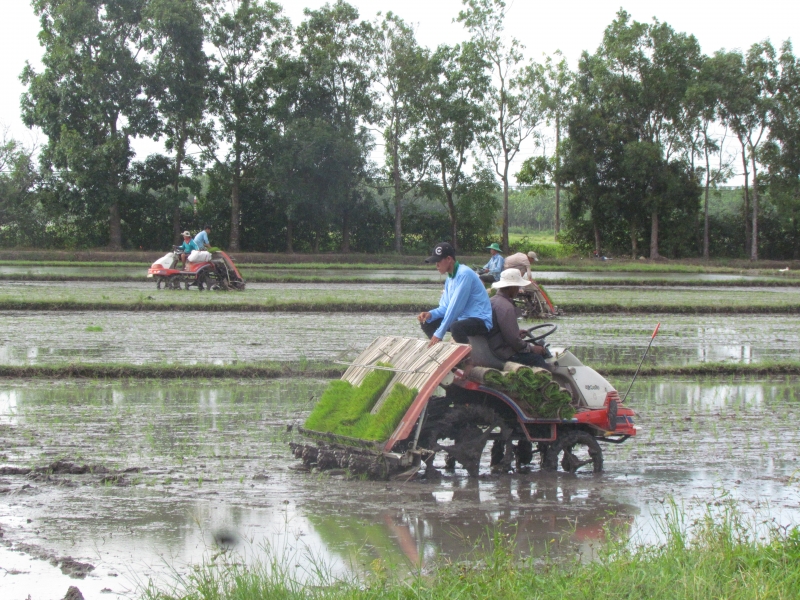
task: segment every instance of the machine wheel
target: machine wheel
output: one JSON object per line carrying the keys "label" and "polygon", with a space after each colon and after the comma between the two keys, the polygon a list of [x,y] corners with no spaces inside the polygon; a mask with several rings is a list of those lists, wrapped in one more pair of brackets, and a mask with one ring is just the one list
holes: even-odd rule
{"label": "machine wheel", "polygon": [[[455,460],[464,467],[470,476],[478,476],[481,458],[485,445],[495,429],[500,426],[500,434],[495,443],[509,444],[513,429],[491,408],[479,406],[457,406],[443,411],[439,414],[430,416],[423,426],[419,442],[423,447],[436,452],[441,451],[447,453],[446,468],[453,468]],[[451,442],[446,445],[439,444],[439,440]],[[433,456],[426,463],[432,466]]]}
{"label": "machine wheel", "polygon": [[603,465],[602,449],[596,439],[586,431],[571,431],[561,435],[544,450],[542,461],[542,470],[557,472],[559,464],[564,472],[575,473],[584,466],[591,465],[594,473],[602,473]]}
{"label": "machine wheel", "polygon": [[166,283],[163,277],[156,277],[156,281],[157,287],[158,290],[162,289],[162,284]]}

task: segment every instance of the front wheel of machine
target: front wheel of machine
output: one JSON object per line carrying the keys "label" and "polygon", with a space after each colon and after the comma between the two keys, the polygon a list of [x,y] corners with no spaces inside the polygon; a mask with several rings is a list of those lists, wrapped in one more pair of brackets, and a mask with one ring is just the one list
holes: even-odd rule
{"label": "front wheel of machine", "polygon": [[596,439],[590,434],[584,431],[571,431],[559,436],[556,441],[548,446],[543,455],[542,462],[542,470],[554,472],[558,470],[559,464],[564,472],[575,473],[585,466],[591,466],[593,473],[600,473],[603,469],[603,461],[602,450]]}

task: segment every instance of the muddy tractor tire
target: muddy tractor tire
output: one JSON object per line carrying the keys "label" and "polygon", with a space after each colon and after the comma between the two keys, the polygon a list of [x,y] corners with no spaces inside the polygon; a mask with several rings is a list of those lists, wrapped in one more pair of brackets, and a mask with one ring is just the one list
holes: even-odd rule
{"label": "muddy tractor tire", "polygon": [[542,459],[542,469],[546,471],[555,472],[559,470],[559,465],[564,472],[575,473],[583,467],[591,467],[593,473],[600,473],[603,469],[603,459],[602,450],[597,440],[590,433],[583,431],[569,431],[560,434],[556,440],[544,449]]}
{"label": "muddy tractor tire", "polygon": [[[426,418],[420,436],[420,445],[428,450],[445,453],[445,468],[454,468],[456,462],[462,465],[470,476],[479,476],[480,460],[489,437],[495,437],[495,446],[503,444],[505,454],[511,445],[512,427],[493,409],[485,406],[467,405],[457,406],[436,410]],[[428,469],[433,466],[434,454],[426,462]],[[499,426],[500,430],[499,435],[493,433]]]}

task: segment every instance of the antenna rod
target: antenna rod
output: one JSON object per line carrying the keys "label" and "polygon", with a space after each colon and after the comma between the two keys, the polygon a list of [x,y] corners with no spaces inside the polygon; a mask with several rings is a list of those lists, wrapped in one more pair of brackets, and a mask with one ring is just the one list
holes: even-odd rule
{"label": "antenna rod", "polygon": [[653,332],[649,343],[641,359],[634,376],[624,397],[620,403],[624,403],[637,377],[642,365],[645,358],[659,330],[660,326],[660,321],[656,326]]}

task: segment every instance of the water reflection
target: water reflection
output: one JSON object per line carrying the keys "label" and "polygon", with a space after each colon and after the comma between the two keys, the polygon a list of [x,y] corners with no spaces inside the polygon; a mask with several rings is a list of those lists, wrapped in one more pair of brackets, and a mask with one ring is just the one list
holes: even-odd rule
{"label": "water reflection", "polygon": [[486,454],[481,477],[472,480],[459,470],[438,480],[406,483],[356,481],[295,471],[296,461],[289,455],[287,425],[302,421],[325,381],[298,379],[263,382],[181,382],[75,383],[1,382],[0,387],[0,440],[4,465],[45,465],[60,457],[116,469],[135,468],[111,485],[92,475],[53,475],[49,480],[4,476],[2,484],[14,490],[0,506],[0,523],[8,541],[34,543],[60,555],[69,554],[94,563],[98,573],[121,572],[143,579],[166,578],[220,552],[220,539],[250,560],[264,560],[265,550],[295,566],[297,577],[308,577],[321,563],[336,573],[374,569],[378,563],[411,570],[441,560],[468,557],[475,548],[486,547],[495,533],[514,535],[521,555],[592,558],[606,533],[658,540],[653,520],[671,496],[688,509],[712,503],[724,492],[747,509],[767,499],[768,516],[784,524],[800,517],[800,488],[795,477],[800,434],[794,425],[800,409],[795,378],[766,381],[751,379],[668,380],[644,378],[634,386],[628,404],[639,412],[640,435],[620,446],[604,446],[606,472],[599,476],[555,476],[537,471],[510,476],[491,475]]}

